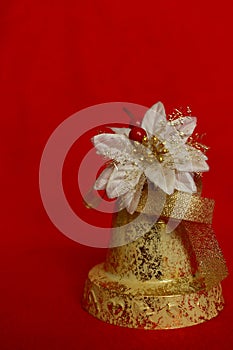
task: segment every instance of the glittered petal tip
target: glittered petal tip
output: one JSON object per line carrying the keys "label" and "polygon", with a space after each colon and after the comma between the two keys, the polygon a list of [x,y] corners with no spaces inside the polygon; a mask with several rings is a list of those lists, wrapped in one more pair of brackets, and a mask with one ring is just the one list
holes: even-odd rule
{"label": "glittered petal tip", "polygon": [[143,172],[139,171],[137,167],[130,164],[126,164],[128,165],[121,166],[114,168],[114,169],[111,175],[107,184],[106,191],[109,198],[115,198],[123,195],[129,191],[135,190],[134,189],[137,184],[142,173]]}
{"label": "glittered petal tip", "polygon": [[180,118],[177,120],[178,122],[175,127],[177,127],[176,128],[184,142],[186,142],[188,138],[193,132],[196,126],[196,121],[197,123],[196,117],[193,117],[189,116],[191,117],[186,117]]}
{"label": "glittered petal tip", "polygon": [[181,147],[183,147],[184,142],[176,128],[169,123],[165,123],[167,124],[156,134],[160,137],[161,140],[166,142],[166,146],[172,154],[178,150],[181,151]]}
{"label": "glittered petal tip", "polygon": [[142,175],[139,180],[138,184],[136,186],[134,191],[130,191],[128,192],[124,195],[121,198],[122,203],[129,213],[132,214],[135,212],[138,206],[140,199],[142,191],[145,181],[145,177],[146,176]]}
{"label": "glittered petal tip", "polygon": [[130,141],[127,137],[128,136],[117,134],[99,134],[101,135],[94,136],[93,141],[95,148],[96,146],[97,153],[98,153],[109,158],[109,159],[113,159],[119,161],[128,160],[129,156],[134,153],[133,152],[133,147]]}
{"label": "glittered petal tip", "polygon": [[137,192],[139,191],[132,192],[134,191],[128,191],[127,193],[122,196],[121,195],[121,199],[122,207],[125,207],[129,214],[133,214],[136,210],[139,202],[141,193]]}
{"label": "glittered petal tip", "polygon": [[114,167],[112,166],[103,170],[101,174],[99,176],[94,185],[94,189],[97,190],[104,190],[106,187],[110,177],[114,169]]}
{"label": "glittered petal tip", "polygon": [[193,193],[196,192],[197,189],[194,181],[192,175],[186,172],[180,172],[176,174],[175,188],[180,191],[189,193]]}
{"label": "glittered petal tip", "polygon": [[206,161],[208,159],[201,151],[194,148],[186,145],[186,149],[187,151],[185,157],[185,161],[179,163],[177,160],[176,165],[176,169],[180,171],[189,172],[193,173],[194,172],[205,172],[209,171],[209,167]]}
{"label": "glittered petal tip", "polygon": [[145,173],[147,177],[154,185],[159,187],[161,189],[166,193],[170,195],[174,192],[175,180],[175,171],[171,169],[163,167],[159,164],[154,164],[152,165],[146,169]]}
{"label": "glittered petal tip", "polygon": [[149,109],[146,113],[141,124],[142,128],[146,130],[148,135],[150,136],[154,135],[158,135],[159,131],[166,125],[166,116],[164,107],[162,103],[158,102]]}
{"label": "glittered petal tip", "polygon": [[174,152],[172,155],[173,164],[175,169],[181,172],[187,172],[191,173],[196,172],[205,172],[209,170],[209,167],[205,160],[209,159],[199,150],[186,144],[178,148],[177,150],[175,149],[171,152],[170,153]]}
{"label": "glittered petal tip", "polygon": [[177,119],[173,121],[168,122],[164,128],[160,132],[160,137],[164,140],[166,140],[167,146],[172,150],[183,145],[184,145],[188,138],[192,133],[196,126],[196,118],[194,117],[183,117]]}

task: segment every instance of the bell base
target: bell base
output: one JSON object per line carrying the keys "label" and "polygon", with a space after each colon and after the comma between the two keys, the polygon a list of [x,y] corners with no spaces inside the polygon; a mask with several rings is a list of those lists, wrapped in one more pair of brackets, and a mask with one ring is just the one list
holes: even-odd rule
{"label": "bell base", "polygon": [[191,288],[189,293],[169,295],[162,295],[156,287],[152,288],[153,282],[145,282],[135,281],[130,278],[122,278],[119,276],[108,273],[104,268],[104,264],[99,264],[90,270],[85,286],[82,305],[85,310],[95,317],[105,322],[115,325],[126,327],[152,330],[182,328],[198,324],[216,317],[223,308],[224,302],[222,292],[221,283],[208,289],[204,288],[194,292]]}

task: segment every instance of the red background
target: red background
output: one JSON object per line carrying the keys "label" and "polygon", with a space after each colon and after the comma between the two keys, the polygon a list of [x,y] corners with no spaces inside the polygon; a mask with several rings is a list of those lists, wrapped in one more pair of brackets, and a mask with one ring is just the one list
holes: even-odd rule
{"label": "red background", "polygon": [[47,139],[56,127],[73,113],[83,108],[100,103],[114,101],[124,101],[138,103],[149,107],[159,100],[163,101],[167,108],[191,105],[194,114],[198,116],[198,131],[207,133],[206,142],[211,148],[209,155],[211,170],[204,178],[204,195],[216,199],[216,205],[213,224],[231,274],[232,270],[232,177],[231,173],[232,147],[232,101],[233,93],[232,5],[232,1],[147,0],[140,2],[121,0],[114,2],[109,1],[45,0],[22,1],[4,0],[0,4],[1,27],[0,53],[1,69],[1,192],[0,301],[0,349],[26,349],[90,349],[95,347],[103,349],[116,349],[120,347],[128,349],[160,348],[169,349],[220,349],[229,349],[233,348],[232,295],[232,275],[223,282],[226,305],[224,310],[217,318],[203,324],[186,329],[154,332],[120,328],[108,325],[91,317],[81,309],[80,304],[84,281],[90,268],[105,258],[105,250],[82,246],[68,239],[57,230],[49,220],[40,200],[38,184],[38,170],[40,158]]}

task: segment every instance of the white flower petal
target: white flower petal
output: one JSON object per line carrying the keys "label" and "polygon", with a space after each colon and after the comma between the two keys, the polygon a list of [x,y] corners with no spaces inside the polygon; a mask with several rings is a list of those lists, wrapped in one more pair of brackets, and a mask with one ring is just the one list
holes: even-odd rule
{"label": "white flower petal", "polygon": [[166,146],[169,150],[169,151],[174,153],[178,149],[179,149],[183,146],[184,142],[175,127],[168,123],[157,133],[157,135],[161,141],[165,141],[166,142]]}
{"label": "white flower petal", "polygon": [[156,126],[156,130],[155,135],[162,141],[166,141],[166,145],[169,150],[174,152],[177,149],[184,145],[188,138],[192,133],[196,126],[196,118],[194,117],[184,117],[176,120],[173,126],[172,122],[165,120],[165,122],[160,121],[161,126],[157,125]]}
{"label": "white flower petal", "polygon": [[185,145],[185,148],[187,151],[183,159],[181,157],[178,161],[178,158],[176,159],[175,164],[175,168],[180,171],[189,172],[205,172],[209,170],[209,167],[206,161],[208,159],[201,151],[194,148],[188,145]]}
{"label": "white flower petal", "polygon": [[98,153],[107,157],[110,159],[112,159],[122,162],[120,161],[128,160],[131,155],[133,156],[133,146],[127,136],[118,134],[100,134],[95,136],[94,135],[93,141]]}
{"label": "white flower petal", "polygon": [[128,164],[124,165],[119,165],[119,167],[114,169],[109,179],[108,183],[106,187],[106,191],[109,198],[115,198],[121,196],[129,191],[134,190],[134,189],[138,182],[142,173],[137,167],[131,164]]}
{"label": "white flower petal", "polygon": [[127,211],[131,214],[133,214],[137,208],[139,202],[140,196],[139,196],[137,191],[133,192],[134,191],[128,191],[127,193],[121,196],[121,206],[127,209]]}
{"label": "white flower petal", "polygon": [[119,128],[111,127],[111,128],[116,134],[120,134],[128,136],[130,131],[132,130],[129,128]]}
{"label": "white flower petal", "polygon": [[176,175],[175,188],[180,191],[189,193],[193,193],[196,192],[197,189],[195,183],[191,174],[186,172],[178,172]]}
{"label": "white flower petal", "polygon": [[108,167],[102,171],[95,183],[94,185],[94,189],[97,190],[103,190],[105,189],[111,175],[114,169],[114,167],[112,166],[110,167]]}
{"label": "white flower petal", "polygon": [[196,192],[196,186],[192,174],[196,172],[201,172],[208,171],[209,168],[206,162],[207,158],[202,152],[193,147],[185,143],[195,128],[196,124],[196,117],[183,117],[173,121],[167,121],[163,103],[159,102],[146,112],[142,122],[141,127],[145,129],[149,137],[154,135],[158,137],[161,142],[165,141],[165,147],[168,149],[168,153],[164,155],[164,161],[161,163],[154,157],[152,164],[148,164],[145,147],[142,145],[133,143],[128,137],[131,128],[111,128],[116,134],[101,134],[94,137],[93,141],[98,153],[110,159],[116,160],[116,165],[109,167],[104,170],[96,181],[94,189],[105,189],[109,198],[119,197],[125,208],[132,214],[137,208],[144,182],[145,182],[145,175],[149,179],[151,183],[169,195],[173,193],[175,189],[185,192],[190,193]]}
{"label": "white flower petal", "polygon": [[134,191],[129,191],[127,192],[121,196],[120,197],[120,210],[121,210],[128,207],[128,205],[129,207],[134,195]]}
{"label": "white flower petal", "polygon": [[[138,204],[140,200],[141,194],[145,181],[145,175],[141,176],[137,185],[134,192],[129,192],[125,195],[126,197],[124,200],[126,205],[125,206],[127,210],[130,214],[133,214],[136,210],[138,206]],[[126,202],[126,201],[128,201],[127,205]],[[130,198],[131,196],[131,200],[129,200]]]}
{"label": "white flower petal", "polygon": [[159,163],[155,164],[153,164],[150,166],[145,170],[145,174],[152,183],[162,189],[165,193],[170,194],[174,193],[175,181],[175,171],[172,169],[165,167],[161,167],[163,166]]}
{"label": "white flower petal", "polygon": [[189,117],[185,117],[179,118],[177,119],[177,123],[175,127],[178,131],[180,135],[184,142],[185,143],[190,135],[192,134],[196,126],[196,117],[191,117],[191,116]]}
{"label": "white flower petal", "polygon": [[192,168],[192,159],[189,153],[189,150],[187,146],[182,143],[182,144],[177,145],[172,148],[170,148],[170,145],[166,145],[166,146],[169,151],[165,160],[167,162],[173,163],[172,167],[177,170],[182,171],[189,171],[188,169]]}
{"label": "white flower petal", "polygon": [[146,112],[144,117],[142,121],[141,127],[147,131],[148,136],[157,135],[161,129],[163,129],[166,124],[166,116],[164,107],[162,103],[160,102],[159,102],[154,105]]}

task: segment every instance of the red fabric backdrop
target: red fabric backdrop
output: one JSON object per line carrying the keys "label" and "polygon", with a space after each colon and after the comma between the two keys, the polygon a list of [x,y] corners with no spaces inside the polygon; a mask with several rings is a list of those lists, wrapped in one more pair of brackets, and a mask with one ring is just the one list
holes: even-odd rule
{"label": "red fabric backdrop", "polygon": [[105,324],[91,317],[80,308],[80,301],[84,282],[90,267],[104,259],[105,250],[86,247],[69,240],[54,227],[47,216],[40,199],[38,183],[38,169],[41,155],[47,139],[56,127],[71,114],[87,106],[110,101],[126,101],[145,105],[149,107],[159,100],[163,101],[167,108],[190,104],[198,118],[198,131],[207,132],[206,142],[211,148],[209,155],[211,170],[204,178],[204,195],[215,199],[214,227],[229,268],[232,273],[232,176],[230,171],[232,156],[232,100],[233,94],[232,1],[146,0],[142,2],[128,1],[87,0],[83,1],[71,0],[20,0],[3,0],[0,5],[1,27],[0,53],[1,71],[1,191],[0,302],[0,348],[17,350],[56,349],[90,349],[95,347],[103,349],[140,349],[153,348],[176,349],[229,349],[233,348],[232,295],[232,275],[223,282],[226,307],[219,317],[204,324],[186,329],[154,332],[119,328]]}

